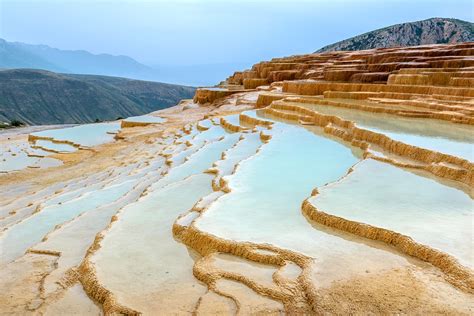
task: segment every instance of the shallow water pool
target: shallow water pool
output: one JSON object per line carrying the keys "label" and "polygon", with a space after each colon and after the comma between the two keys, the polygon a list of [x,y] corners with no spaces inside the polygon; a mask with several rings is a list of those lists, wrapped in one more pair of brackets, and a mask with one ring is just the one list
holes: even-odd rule
{"label": "shallow water pool", "polygon": [[472,199],[463,191],[443,185],[436,181],[388,164],[369,159],[359,164],[352,173],[339,182],[327,187],[319,189],[319,194],[309,200],[321,211],[355,221],[361,222],[395,231],[411,237],[416,241],[452,255],[458,259],[462,264],[470,267],[474,267],[473,236],[472,228],[474,204]]}
{"label": "shallow water pool", "polygon": [[60,129],[48,130],[35,133],[32,133],[33,136],[48,138],[58,141],[64,141],[71,142],[79,146],[86,147],[91,147],[113,141],[115,132],[116,134],[120,128],[120,122],[107,122],[105,123],[87,124],[71,127]]}

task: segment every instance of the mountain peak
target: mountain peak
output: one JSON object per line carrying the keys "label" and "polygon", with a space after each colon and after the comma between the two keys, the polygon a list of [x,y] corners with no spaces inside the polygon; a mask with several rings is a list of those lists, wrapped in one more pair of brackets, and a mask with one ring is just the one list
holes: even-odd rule
{"label": "mountain peak", "polygon": [[385,48],[405,46],[454,43],[474,41],[474,36],[473,23],[457,19],[451,18],[434,17],[429,19],[419,21],[403,23],[390,26],[365,33],[321,48],[317,52],[360,50],[379,48]]}

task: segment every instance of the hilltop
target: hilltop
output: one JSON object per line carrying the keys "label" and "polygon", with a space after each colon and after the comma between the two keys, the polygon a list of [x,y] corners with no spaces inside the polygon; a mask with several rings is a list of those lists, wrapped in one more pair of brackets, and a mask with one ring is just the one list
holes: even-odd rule
{"label": "hilltop", "polygon": [[377,48],[400,47],[433,44],[441,44],[467,42],[474,41],[474,32],[473,23],[457,19],[443,18],[431,18],[425,20],[398,24],[372,31],[323,47],[316,52],[361,50]]}
{"label": "hilltop", "polygon": [[61,74],[43,70],[22,69],[0,70],[0,121],[18,120],[30,124],[48,124],[87,123],[97,120],[113,120],[119,117],[125,117],[147,113],[174,105],[180,100],[192,97],[194,93],[194,88],[185,86],[113,77],[89,75]]}

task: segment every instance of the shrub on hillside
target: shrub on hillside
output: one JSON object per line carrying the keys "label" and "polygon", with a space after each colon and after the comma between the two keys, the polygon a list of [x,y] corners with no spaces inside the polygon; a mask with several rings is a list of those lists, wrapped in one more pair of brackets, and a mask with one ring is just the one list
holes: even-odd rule
{"label": "shrub on hillside", "polygon": [[11,120],[10,125],[13,127],[19,127],[25,125],[24,123],[18,120],[14,119],[15,120]]}

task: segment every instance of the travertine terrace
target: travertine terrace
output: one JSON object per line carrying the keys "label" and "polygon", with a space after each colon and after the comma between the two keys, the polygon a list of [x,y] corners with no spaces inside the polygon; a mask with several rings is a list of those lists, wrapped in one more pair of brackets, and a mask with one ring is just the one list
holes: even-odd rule
{"label": "travertine terrace", "polygon": [[[52,152],[49,157],[63,164],[8,170],[0,175],[0,314],[158,315],[350,314],[474,314],[473,202],[474,170],[474,43],[303,55],[275,59],[254,65],[252,69],[236,73],[216,87],[198,89],[195,98],[154,114],[161,116],[122,120],[119,131],[108,135],[113,141],[83,147],[70,139],[47,138],[43,140],[76,146],[74,150]],[[22,132],[0,139],[3,155],[26,146],[24,142],[42,140]]]}

